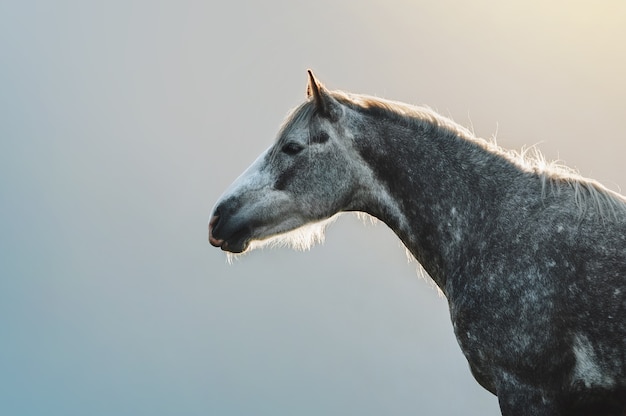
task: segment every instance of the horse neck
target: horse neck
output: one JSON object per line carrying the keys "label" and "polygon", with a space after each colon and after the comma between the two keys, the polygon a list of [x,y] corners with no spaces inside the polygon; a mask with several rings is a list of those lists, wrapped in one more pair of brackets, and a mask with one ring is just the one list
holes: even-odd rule
{"label": "horse neck", "polygon": [[491,217],[498,214],[497,210],[513,183],[523,177],[521,170],[508,160],[445,121],[433,119],[428,122],[403,124],[393,119],[374,122],[366,127],[367,137],[356,140],[359,153],[371,168],[375,176],[390,198],[373,197],[363,210],[385,222],[393,230],[442,290],[447,294],[448,277],[461,267],[464,251],[480,240]]}

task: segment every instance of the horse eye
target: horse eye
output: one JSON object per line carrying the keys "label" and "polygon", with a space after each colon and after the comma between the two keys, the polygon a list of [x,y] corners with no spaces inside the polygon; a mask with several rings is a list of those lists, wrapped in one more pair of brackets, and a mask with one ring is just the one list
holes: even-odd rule
{"label": "horse eye", "polygon": [[281,151],[289,155],[293,155],[297,154],[301,151],[303,150],[303,146],[297,143],[293,142],[289,142],[284,145],[281,149]]}

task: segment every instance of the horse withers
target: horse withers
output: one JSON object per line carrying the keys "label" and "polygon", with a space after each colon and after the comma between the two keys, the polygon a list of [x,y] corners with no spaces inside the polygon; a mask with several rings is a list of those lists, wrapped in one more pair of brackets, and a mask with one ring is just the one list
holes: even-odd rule
{"label": "horse withers", "polygon": [[310,71],[306,100],[287,117],[275,141],[231,186],[218,201],[209,220],[209,243],[233,254],[281,240],[302,249],[322,239],[324,226],[337,212],[361,211],[381,220],[390,227],[444,293],[448,301],[455,334],[476,381],[498,397],[502,415],[626,415],[626,198],[561,166],[499,148],[431,110],[362,95],[327,90]]}

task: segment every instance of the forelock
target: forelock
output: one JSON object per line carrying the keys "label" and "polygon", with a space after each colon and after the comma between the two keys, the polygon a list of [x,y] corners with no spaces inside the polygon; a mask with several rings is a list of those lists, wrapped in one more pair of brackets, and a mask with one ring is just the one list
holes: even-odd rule
{"label": "forelock", "polygon": [[315,113],[315,106],[313,101],[309,100],[296,107],[288,114],[279,131],[278,140],[279,140],[283,137],[287,136],[296,129],[304,126],[308,127]]}

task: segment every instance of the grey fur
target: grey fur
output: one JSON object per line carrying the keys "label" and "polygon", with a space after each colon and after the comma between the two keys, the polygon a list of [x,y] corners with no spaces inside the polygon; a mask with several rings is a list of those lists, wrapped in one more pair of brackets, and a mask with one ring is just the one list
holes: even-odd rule
{"label": "grey fur", "polygon": [[[483,387],[497,395],[503,415],[626,415],[626,203],[623,197],[562,167],[501,149],[430,110],[365,96],[327,90],[310,75],[316,93],[294,111],[281,128],[277,142],[227,191],[217,204],[209,225],[209,241],[229,252],[246,251],[251,241],[261,241],[329,218],[341,211],[362,211],[382,220],[394,231],[447,297],[455,334],[475,378]],[[324,140],[310,140],[324,132]]]}

